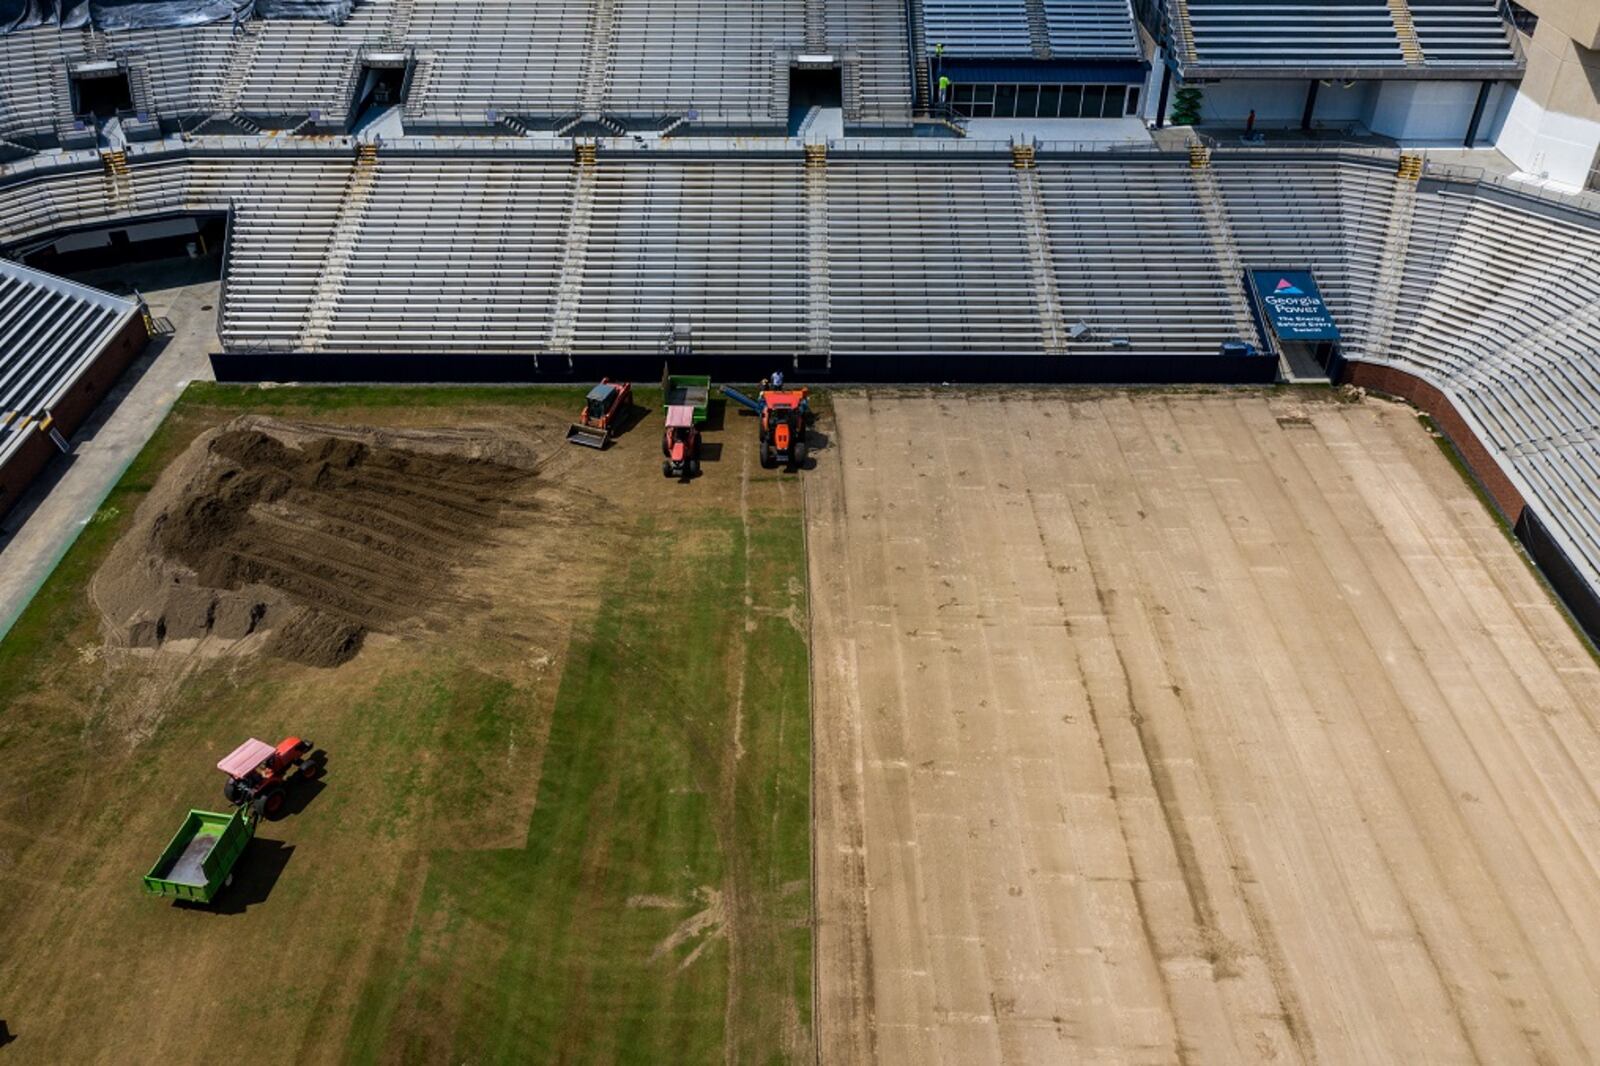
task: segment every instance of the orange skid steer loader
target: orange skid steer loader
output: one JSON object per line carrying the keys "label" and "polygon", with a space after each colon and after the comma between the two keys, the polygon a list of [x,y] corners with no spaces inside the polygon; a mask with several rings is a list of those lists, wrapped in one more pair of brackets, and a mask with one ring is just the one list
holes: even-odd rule
{"label": "orange skid steer loader", "polygon": [[632,408],[632,388],[629,382],[618,383],[605,378],[588,393],[578,419],[569,426],[566,439],[571,443],[603,450],[620,431]]}

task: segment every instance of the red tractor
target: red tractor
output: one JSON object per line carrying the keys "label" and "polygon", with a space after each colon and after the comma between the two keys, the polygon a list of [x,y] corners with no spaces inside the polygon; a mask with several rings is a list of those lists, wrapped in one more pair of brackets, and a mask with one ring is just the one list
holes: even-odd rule
{"label": "red tractor", "polygon": [[689,405],[675,405],[667,408],[662,449],[664,457],[662,471],[664,477],[680,477],[685,482],[699,474],[700,466],[701,433],[694,422],[694,408]]}
{"label": "red tractor", "polygon": [[281,741],[276,747],[255,738],[247,740],[216,765],[227,777],[223,794],[229,802],[239,806],[254,805],[258,812],[272,818],[281,813],[287,801],[286,786],[290,780],[312,780],[322,772],[321,764],[311,758],[314,745],[308,740],[291,736]]}

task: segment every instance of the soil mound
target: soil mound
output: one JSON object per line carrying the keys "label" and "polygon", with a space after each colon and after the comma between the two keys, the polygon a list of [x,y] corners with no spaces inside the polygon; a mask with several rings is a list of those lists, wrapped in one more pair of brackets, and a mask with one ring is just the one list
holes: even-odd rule
{"label": "soil mound", "polygon": [[492,537],[507,509],[529,507],[536,466],[533,447],[504,429],[404,431],[306,424],[249,416],[204,434],[168,469],[95,580],[93,592],[114,643],[158,648],[174,641],[213,637],[309,665],[334,666],[355,656],[368,632],[395,632],[438,615],[454,599],[453,576]]}

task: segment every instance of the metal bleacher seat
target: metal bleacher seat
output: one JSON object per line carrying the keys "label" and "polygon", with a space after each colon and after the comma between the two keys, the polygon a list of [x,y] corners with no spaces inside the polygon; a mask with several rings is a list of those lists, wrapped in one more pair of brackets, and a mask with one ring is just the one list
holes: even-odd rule
{"label": "metal bleacher seat", "polygon": [[1022,0],[922,0],[925,39],[930,47],[942,45],[945,54],[953,56],[1032,56],[1032,48],[1026,3]]}
{"label": "metal bleacher seat", "polygon": [[1511,31],[1496,0],[1407,0],[1419,44],[1429,65],[1440,66],[1491,63],[1513,63],[1515,58],[1509,35]]}
{"label": "metal bleacher seat", "polygon": [[1303,0],[1289,5],[1276,0],[1186,0],[1198,58],[1204,64],[1220,66],[1404,66],[1404,58],[1389,7],[1384,0]]}
{"label": "metal bleacher seat", "polygon": [[365,200],[354,247],[338,264],[336,300],[323,348],[338,351],[421,351],[536,352],[546,345],[569,211],[570,166],[565,163],[460,159],[398,159],[380,161],[375,181]]}
{"label": "metal bleacher seat", "polygon": [[692,110],[730,124],[767,124],[787,110],[787,100],[774,100],[774,74],[780,52],[800,49],[804,41],[804,4],[799,0],[772,0],[756,5],[737,0],[615,0],[612,47],[606,68],[605,109],[622,114],[677,114]]}
{"label": "metal bleacher seat", "polygon": [[805,348],[807,240],[802,168],[794,163],[725,163],[697,162],[623,163],[598,168],[572,347],[575,352],[652,351],[673,328],[688,328],[697,352],[792,353]]}
{"label": "metal bleacher seat", "polygon": [[848,117],[864,124],[893,124],[905,122],[912,109],[912,80],[906,34],[905,6],[898,0],[831,0],[826,6],[827,37],[831,48],[851,57],[847,76],[855,83],[845,85],[846,107],[853,108]]}
{"label": "metal bleacher seat", "polygon": [[1076,348],[1101,347],[1121,337],[1132,353],[1210,353],[1238,334],[1232,301],[1219,273],[1217,258],[1187,169],[1165,161],[1110,163],[1043,163],[1039,170],[1063,318],[1068,327],[1081,321],[1093,331]]}
{"label": "metal bleacher seat", "polygon": [[1041,326],[1020,200],[1010,167],[996,163],[900,161],[890,162],[832,162],[828,169],[828,235],[832,348],[836,352],[892,353],[1037,351],[1041,342]]}
{"label": "metal bleacher seat", "polygon": [[64,34],[55,28],[45,27],[0,36],[0,138],[41,138],[53,136],[57,126],[58,90],[52,83],[58,76],[54,68],[66,51],[77,51],[76,42],[80,34]]}
{"label": "metal bleacher seat", "polygon": [[1057,57],[1089,57],[1118,56],[1137,59],[1143,57],[1130,0],[1043,0],[1051,54]]}
{"label": "metal bleacher seat", "polygon": [[576,111],[589,38],[589,4],[583,0],[416,0],[407,41],[418,49],[422,59],[407,106],[407,116],[442,122],[481,122],[489,109],[508,114],[566,115]]}

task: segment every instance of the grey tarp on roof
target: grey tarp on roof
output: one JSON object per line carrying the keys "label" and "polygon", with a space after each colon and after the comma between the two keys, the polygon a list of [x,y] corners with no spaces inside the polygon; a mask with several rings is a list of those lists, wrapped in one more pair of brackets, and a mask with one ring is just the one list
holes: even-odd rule
{"label": "grey tarp on roof", "polygon": [[254,5],[252,0],[89,0],[91,20],[96,28],[109,31],[192,26],[226,20],[249,18]]}
{"label": "grey tarp on roof", "polygon": [[0,34],[29,29],[44,25],[55,25],[57,21],[57,5],[55,0],[0,0]]}
{"label": "grey tarp on roof", "polygon": [[255,0],[255,6],[258,17],[265,19],[314,19],[342,25],[351,13],[354,5],[353,0]]}

